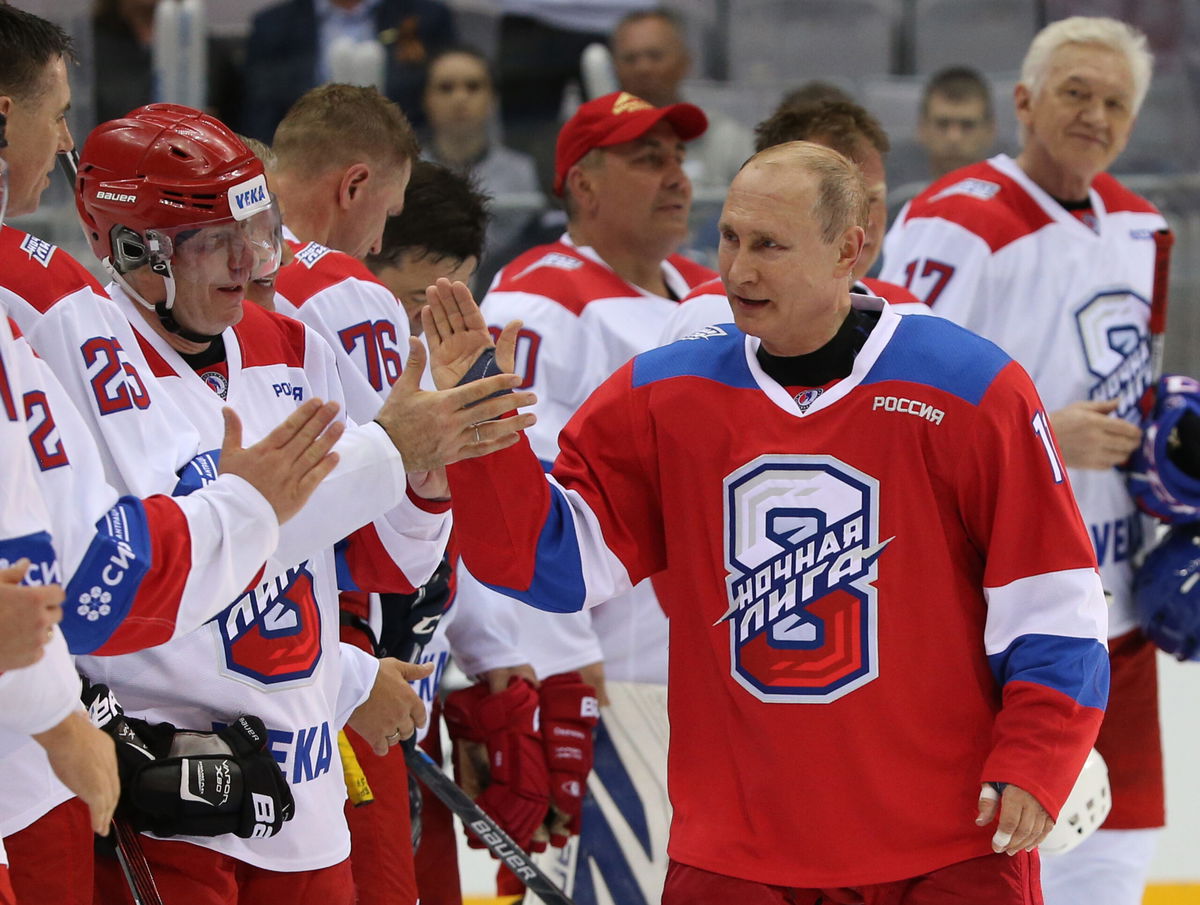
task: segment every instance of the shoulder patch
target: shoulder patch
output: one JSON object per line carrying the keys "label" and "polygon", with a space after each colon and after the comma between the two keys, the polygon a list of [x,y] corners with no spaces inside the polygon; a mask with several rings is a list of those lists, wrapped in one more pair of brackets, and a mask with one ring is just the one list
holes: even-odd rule
{"label": "shoulder patch", "polygon": [[972,177],[957,182],[937,192],[928,200],[935,201],[955,195],[964,195],[982,200],[989,200],[1000,192],[1001,186],[997,183],[982,179]]}
{"label": "shoulder patch", "polygon": [[[704,329],[689,337],[635,356],[632,362],[632,386],[636,388],[667,379],[682,377],[696,377],[739,388],[753,388],[757,386],[746,360],[744,345],[745,335],[731,323]],[[697,339],[708,340],[704,342],[692,342]]]}
{"label": "shoulder patch", "polygon": [[295,260],[310,269],[326,255],[333,250],[316,242],[309,242],[295,253]]}
{"label": "shoulder patch", "polygon": [[584,266],[584,260],[559,252],[551,252],[546,254],[514,275],[512,279],[517,280],[540,268],[546,267],[569,271],[577,270]]}
{"label": "shoulder patch", "polygon": [[51,260],[57,250],[57,246],[29,234],[25,236],[19,246],[21,250],[26,252],[30,260],[35,261],[48,269]]}

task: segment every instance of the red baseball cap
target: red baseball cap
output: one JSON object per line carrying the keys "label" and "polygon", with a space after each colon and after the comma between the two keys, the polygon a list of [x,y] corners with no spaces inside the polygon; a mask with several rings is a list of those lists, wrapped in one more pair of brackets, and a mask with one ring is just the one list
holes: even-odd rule
{"label": "red baseball cap", "polygon": [[671,124],[682,141],[689,141],[704,133],[708,124],[707,118],[699,107],[684,102],[658,108],[634,95],[622,91],[608,94],[584,103],[563,126],[558,136],[556,149],[554,193],[561,196],[567,171],[592,149],[612,146],[639,138],[664,119]]}

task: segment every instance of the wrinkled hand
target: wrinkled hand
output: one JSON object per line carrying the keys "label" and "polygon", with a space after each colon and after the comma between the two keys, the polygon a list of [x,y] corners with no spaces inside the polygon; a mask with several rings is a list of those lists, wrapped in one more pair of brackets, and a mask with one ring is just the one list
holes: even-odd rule
{"label": "wrinkled hand", "polygon": [[337,403],[311,399],[301,405],[259,442],[246,449],[242,449],[242,424],[231,407],[222,408],[225,429],[220,458],[220,472],[237,475],[253,485],[272,505],[281,524],[300,510],[316,488],[335,466],[339,457],[331,450],[344,431],[345,423],[334,421],[338,411]]}
{"label": "wrinkled hand", "polygon": [[520,392],[489,398],[492,394],[515,387],[521,379],[507,372],[459,387],[430,392],[420,388],[420,376],[424,369],[427,352],[419,339],[410,338],[410,355],[403,370],[375,419],[385,430],[401,455],[407,473],[427,472],[461,460],[489,454],[517,443],[520,432],[537,420],[533,414],[518,414],[508,418],[500,418],[504,413],[533,405],[537,399],[532,393]]}
{"label": "wrinkled hand", "polygon": [[115,744],[111,736],[93,726],[83,710],[76,710],[54,727],[44,732],[34,735],[35,740],[44,748],[55,775],[89,807],[92,827],[97,834],[106,836],[118,801],[120,789]]}
{"label": "wrinkled hand", "polygon": [[1085,401],[1073,403],[1051,414],[1049,419],[1067,467],[1103,470],[1123,463],[1140,443],[1141,429],[1122,419],[1110,416],[1118,406],[1117,400],[1095,402]]}
{"label": "wrinkled hand", "polygon": [[484,350],[495,347],[496,361],[503,373],[514,372],[516,338],[521,325],[519,321],[508,323],[495,343],[479,308],[466,285],[443,278],[427,288],[427,305],[422,311],[423,330],[431,351],[431,373],[438,388],[447,388],[457,385]]}
{"label": "wrinkled hand", "polygon": [[424,704],[408,682],[429,677],[434,667],[434,663],[414,664],[392,658],[382,658],[375,682],[367,699],[354,710],[347,723],[372,746],[374,754],[385,756],[391,746],[413,735],[417,727],[426,725],[426,713]]}
{"label": "wrinkled hand", "polygon": [[1014,855],[1023,850],[1030,851],[1043,841],[1054,826],[1054,822],[1044,808],[1031,794],[1012,784],[1006,785],[1002,796],[998,795],[994,787],[985,783],[981,788],[978,804],[979,811],[975,822],[979,826],[988,826],[996,817],[997,803],[999,799],[999,823],[991,841],[994,852]]}
{"label": "wrinkled hand", "polygon": [[30,566],[29,560],[23,558],[7,568],[0,569],[0,671],[27,667],[39,661],[51,633],[51,627],[62,620],[61,603],[65,596],[60,585],[28,586],[20,585]]}

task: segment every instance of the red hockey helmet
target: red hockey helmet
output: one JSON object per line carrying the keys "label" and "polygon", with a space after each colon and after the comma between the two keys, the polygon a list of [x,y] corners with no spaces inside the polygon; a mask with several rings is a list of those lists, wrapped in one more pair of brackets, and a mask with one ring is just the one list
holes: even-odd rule
{"label": "red hockey helmet", "polygon": [[77,208],[94,253],[123,273],[144,264],[162,265],[172,257],[176,245],[200,231],[222,224],[234,226],[255,245],[257,276],[277,269],[281,245],[278,210],[267,189],[263,165],[230,129],[213,117],[192,108],[170,104],[153,104],[136,109],[122,118],[99,124],[88,137],[80,154],[76,187]]}

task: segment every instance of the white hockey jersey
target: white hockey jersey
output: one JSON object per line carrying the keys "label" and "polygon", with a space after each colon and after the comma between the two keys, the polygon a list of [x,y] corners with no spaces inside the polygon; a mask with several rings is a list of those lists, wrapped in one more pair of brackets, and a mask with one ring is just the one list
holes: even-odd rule
{"label": "white hockey jersey", "polygon": [[[674,298],[656,296],[623,280],[589,247],[577,247],[566,234],[557,242],[528,250],[500,271],[482,304],[483,314],[494,333],[514,318],[524,321],[517,345],[517,371],[525,376],[522,387],[537,393],[537,423],[526,432],[536,454],[548,465],[558,454],[558,433],[590,393],[631,357],[656,346],[664,324],[692,289],[716,276],[711,270],[675,254],[662,263],[663,278]],[[648,580],[589,614],[544,614],[521,608],[517,612],[522,643],[540,677],[552,675],[604,659],[606,677],[615,680],[665,682],[667,624]],[[486,595],[495,593],[471,581],[459,593],[464,598],[475,588]]]}
{"label": "white hockey jersey", "polygon": [[[1154,232],[1166,224],[1158,210],[1107,174],[1097,177],[1090,192],[1094,229],[1070,213],[1025,175],[1013,159],[1000,155],[942,177],[906,206],[885,238],[882,278],[904,284],[938,313],[997,343],[1026,368],[1051,413],[1079,400],[1119,400],[1118,416],[1137,421],[1137,404],[1149,380],[1148,314],[1153,278]],[[1142,521],[1119,472],[1073,469],[1069,475],[1095,550],[1110,603],[1110,635],[1121,635],[1136,625],[1131,603],[1132,561],[1142,544]]]}
{"label": "white hockey jersey", "polygon": [[[341,811],[345,792],[336,750],[336,732],[369,691],[377,668],[374,658],[338,642],[337,593],[340,576],[362,587],[377,579],[376,571],[352,553],[359,533],[334,556],[334,543],[379,510],[379,500],[401,501],[388,516],[408,531],[399,567],[379,572],[386,581],[424,582],[439,560],[449,531],[449,515],[425,512],[408,498],[402,465],[394,453],[390,461],[366,463],[331,481],[343,498],[326,497],[315,512],[312,501],[298,517],[305,535],[281,543],[275,558],[287,565],[241,596],[201,629],[152,651],[115,658],[88,658],[81,664],[88,675],[111,685],[131,714],[205,730],[248,712],[260,716],[267,725],[271,748],[293,789],[297,815],[275,838],[246,840],[230,836],[187,840],[270,870],[307,870],[333,865],[348,856],[349,837]],[[247,305],[242,322],[224,332],[229,403],[241,415],[248,443],[256,441],[305,399],[315,397],[342,402],[332,351],[314,332],[294,320]],[[205,446],[220,444],[222,399],[142,318],[124,292],[110,286],[110,292],[132,324],[158,384],[188,413]],[[381,428],[371,425],[357,430],[382,434]]]}

